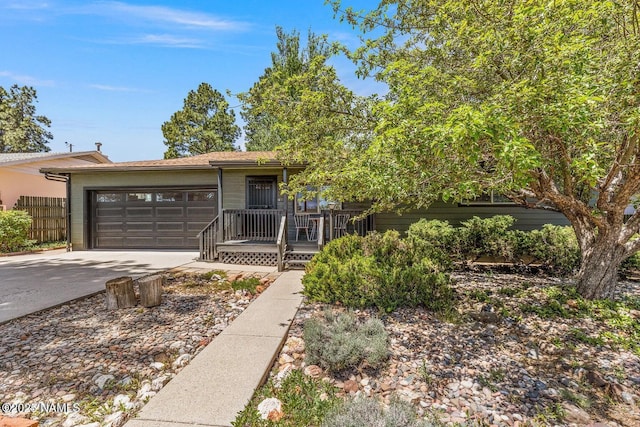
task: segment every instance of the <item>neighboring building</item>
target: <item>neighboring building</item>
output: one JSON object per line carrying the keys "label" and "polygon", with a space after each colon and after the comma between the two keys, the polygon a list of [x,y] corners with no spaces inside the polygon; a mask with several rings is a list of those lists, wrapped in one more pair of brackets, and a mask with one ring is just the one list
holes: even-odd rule
{"label": "neighboring building", "polygon": [[[43,167],[41,171],[69,176],[71,186],[71,242],[74,249],[202,249],[206,242],[199,240],[198,233],[205,229],[215,231],[213,252],[227,262],[236,262],[274,264],[275,255],[257,256],[256,249],[247,245],[268,245],[271,254],[279,237],[295,246],[296,216],[307,214],[313,219],[308,227],[323,225],[324,233],[312,233],[313,241],[320,237],[320,243],[332,233],[328,224],[342,214],[354,216],[368,207],[362,204],[343,203],[331,212],[326,200],[288,200],[278,189],[289,176],[302,170],[303,166],[284,167],[271,152],[214,152],[196,156],[162,160],[99,164],[69,167]],[[355,223],[349,222],[346,232],[394,229],[405,231],[409,224],[421,218],[449,220],[453,224],[476,215],[484,217],[500,214],[510,214],[517,218],[516,226],[523,229],[540,228],[544,223],[567,224],[566,218],[558,213],[519,207],[492,196],[486,199],[463,205],[438,203],[427,210],[398,215],[391,213],[376,214]]]}
{"label": "neighboring building", "polygon": [[110,160],[99,151],[89,151],[85,152],[53,153],[0,153],[0,200],[5,209],[12,209],[21,196],[58,197],[66,198],[66,188],[65,183],[48,180],[39,171],[43,168],[58,168],[87,165],[101,163],[110,163]]}

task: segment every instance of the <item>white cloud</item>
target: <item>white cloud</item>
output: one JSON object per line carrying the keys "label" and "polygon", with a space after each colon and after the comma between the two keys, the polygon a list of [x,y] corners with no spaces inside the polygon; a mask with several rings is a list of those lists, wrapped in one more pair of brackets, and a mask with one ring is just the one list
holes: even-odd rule
{"label": "white cloud", "polygon": [[147,6],[135,5],[117,1],[105,1],[103,2],[96,2],[83,7],[77,11],[83,13],[104,16],[115,17],[119,19],[125,20],[133,18],[137,20],[159,25],[164,24],[168,24],[185,28],[224,31],[237,31],[246,30],[250,25],[245,22],[224,19],[205,13],[188,11],[162,6]]}
{"label": "white cloud", "polygon": [[168,34],[146,34],[136,39],[132,39],[130,43],[139,44],[145,44],[158,45],[166,47],[193,48],[203,48],[203,42],[193,38],[181,37]]}
{"label": "white cloud", "polygon": [[33,76],[17,74],[9,71],[0,71],[0,77],[4,77],[17,83],[22,85],[31,86],[46,86],[50,87],[55,86],[55,82],[52,80],[43,80]]}
{"label": "white cloud", "polygon": [[144,93],[150,92],[147,90],[141,89],[128,87],[116,86],[100,84],[90,84],[89,87],[94,89],[111,92]]}
{"label": "white cloud", "polygon": [[30,1],[21,1],[17,1],[9,2],[3,6],[7,9],[32,11],[35,10],[49,9],[50,4],[46,2],[36,1],[34,2]]}

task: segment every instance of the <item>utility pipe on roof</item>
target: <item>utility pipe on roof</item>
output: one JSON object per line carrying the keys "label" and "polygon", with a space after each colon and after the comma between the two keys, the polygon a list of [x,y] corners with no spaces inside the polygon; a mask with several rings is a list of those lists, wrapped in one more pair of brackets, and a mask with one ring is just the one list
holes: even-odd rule
{"label": "utility pipe on roof", "polygon": [[58,182],[66,182],[66,201],[65,205],[66,211],[66,251],[69,252],[71,251],[71,199],[70,195],[71,191],[71,187],[70,174],[58,174],[47,172],[45,172],[45,179]]}

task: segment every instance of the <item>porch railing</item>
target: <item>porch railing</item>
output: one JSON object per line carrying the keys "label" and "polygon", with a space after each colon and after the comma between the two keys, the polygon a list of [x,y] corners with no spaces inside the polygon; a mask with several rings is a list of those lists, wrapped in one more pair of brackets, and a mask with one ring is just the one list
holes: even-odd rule
{"label": "porch railing", "polygon": [[223,211],[223,241],[243,240],[276,242],[281,218],[284,212],[276,209],[234,209]]}
{"label": "porch railing", "polygon": [[[369,215],[359,220],[353,221],[353,218],[362,214],[362,210],[335,210],[333,214],[334,223],[338,214],[347,214],[351,217],[347,222],[346,234],[352,234],[354,233],[363,236],[375,230],[375,215]],[[327,236],[331,234],[329,232],[329,227],[336,225],[331,223],[331,211],[322,211],[322,217],[327,225],[326,230]],[[323,230],[325,227],[319,227],[319,230]]]}
{"label": "porch railing", "polygon": [[325,232],[324,234],[325,226],[325,221],[324,216],[319,217],[318,226],[318,234],[317,232],[318,240],[318,250],[322,250],[325,243]]}
{"label": "porch railing", "polygon": [[217,239],[218,221],[218,217],[216,217],[202,230],[198,234],[200,257],[200,261],[212,261],[218,258],[217,248],[216,243]]}
{"label": "porch railing", "polygon": [[287,216],[286,214],[281,217],[277,240],[276,242],[277,248],[277,257],[278,271],[284,271],[285,254],[287,247]]}

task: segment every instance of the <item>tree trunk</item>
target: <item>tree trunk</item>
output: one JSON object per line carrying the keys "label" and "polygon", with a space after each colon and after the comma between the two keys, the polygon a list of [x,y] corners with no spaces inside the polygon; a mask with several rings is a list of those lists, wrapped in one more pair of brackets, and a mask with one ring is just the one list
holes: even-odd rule
{"label": "tree trunk", "polygon": [[131,277],[126,276],[110,280],[106,282],[106,306],[108,310],[132,307],[136,306],[136,299],[133,285],[133,281]]}
{"label": "tree trunk", "polygon": [[582,297],[589,299],[600,299],[613,297],[617,285],[618,271],[621,262],[626,258],[624,247],[618,244],[616,239],[612,236],[608,238],[597,238],[590,247],[582,250],[582,257],[580,269],[576,276],[577,282],[577,290]]}
{"label": "tree trunk", "polygon": [[161,304],[162,286],[163,279],[162,276],[150,276],[138,280],[140,295],[140,302],[143,307],[153,307]]}

